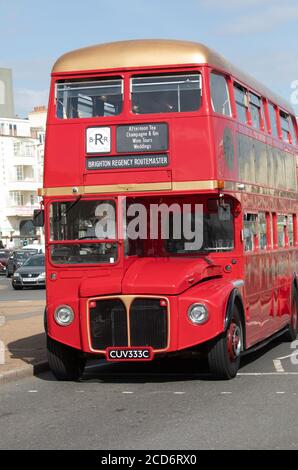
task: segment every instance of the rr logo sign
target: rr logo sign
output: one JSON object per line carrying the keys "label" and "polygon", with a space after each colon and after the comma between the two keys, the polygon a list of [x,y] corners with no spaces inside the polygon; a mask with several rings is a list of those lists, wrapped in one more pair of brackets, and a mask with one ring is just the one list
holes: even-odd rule
{"label": "rr logo sign", "polygon": [[86,150],[88,154],[95,153],[109,153],[111,150],[111,129],[108,127],[94,127],[86,129]]}

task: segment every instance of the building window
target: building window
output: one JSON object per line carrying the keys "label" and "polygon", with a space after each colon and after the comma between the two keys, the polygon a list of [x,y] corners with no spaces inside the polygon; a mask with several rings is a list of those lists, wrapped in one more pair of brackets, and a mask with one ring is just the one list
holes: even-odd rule
{"label": "building window", "polygon": [[11,191],[10,194],[10,198],[12,205],[17,206],[24,205],[24,194],[19,191]]}
{"label": "building window", "polygon": [[26,144],[25,147],[25,156],[28,157],[33,157],[34,155],[34,149],[37,147],[33,144]]}
{"label": "building window", "polygon": [[39,142],[40,144],[44,144],[45,142],[45,133],[41,132],[39,132],[37,137],[38,137]]}
{"label": "building window", "polygon": [[234,86],[234,90],[235,100],[236,104],[237,116],[240,122],[247,123],[248,102],[247,97],[247,90],[243,87],[235,83]]}
{"label": "building window", "polygon": [[278,133],[276,117],[276,107],[270,103],[268,103],[268,108],[270,120],[270,124],[271,132],[272,136],[277,137],[278,137]]}
{"label": "building window", "polygon": [[20,165],[16,166],[16,177],[17,181],[21,181],[24,180],[24,167]]}
{"label": "building window", "polygon": [[256,247],[257,224],[257,215],[255,214],[244,214],[243,230],[244,248],[245,251],[254,251]]}
{"label": "building window", "polygon": [[30,204],[33,205],[37,204],[37,199],[35,195],[34,194],[30,194]]}
{"label": "building window", "polygon": [[210,79],[211,99],[212,108],[214,112],[224,115],[228,116],[232,116],[231,109],[230,100],[227,82],[225,77],[217,73],[211,73]]}
{"label": "building window", "polygon": [[263,125],[263,119],[261,107],[261,99],[253,93],[249,93],[250,109],[252,125],[253,127],[258,129],[262,129]]}
{"label": "building window", "polygon": [[21,143],[19,142],[14,142],[13,147],[14,145],[14,156],[20,156],[21,152]]}

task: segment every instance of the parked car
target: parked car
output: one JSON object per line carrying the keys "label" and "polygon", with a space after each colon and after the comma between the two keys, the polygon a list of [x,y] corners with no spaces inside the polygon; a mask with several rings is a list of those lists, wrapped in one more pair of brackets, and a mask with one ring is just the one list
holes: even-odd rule
{"label": "parked car", "polygon": [[7,265],[11,251],[7,249],[0,249],[0,274],[5,274],[7,269]]}
{"label": "parked car", "polygon": [[39,244],[38,244],[32,243],[34,244],[30,244],[23,246],[22,250],[37,250],[36,253],[45,253],[45,245]]}
{"label": "parked car", "polygon": [[12,278],[12,287],[17,290],[23,289],[23,287],[41,286],[45,286],[45,256],[42,254],[36,254],[27,259],[21,267],[16,270]]}
{"label": "parked car", "polygon": [[15,250],[9,257],[6,270],[6,276],[9,277],[14,274],[14,273],[18,268],[22,266],[25,261],[33,255],[37,254],[38,250],[37,249],[31,250],[27,249],[29,250]]}

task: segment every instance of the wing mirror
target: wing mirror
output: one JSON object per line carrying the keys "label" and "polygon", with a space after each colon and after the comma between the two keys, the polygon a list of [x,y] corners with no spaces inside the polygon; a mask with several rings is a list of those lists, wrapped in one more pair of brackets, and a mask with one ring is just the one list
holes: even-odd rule
{"label": "wing mirror", "polygon": [[44,225],[44,210],[42,209],[35,209],[33,213],[33,223],[34,227],[43,227]]}

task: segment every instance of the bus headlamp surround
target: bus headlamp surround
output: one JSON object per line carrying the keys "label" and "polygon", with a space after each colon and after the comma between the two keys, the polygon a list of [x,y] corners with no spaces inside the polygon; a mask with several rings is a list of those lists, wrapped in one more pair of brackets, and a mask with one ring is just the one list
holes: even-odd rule
{"label": "bus headlamp surround", "polygon": [[197,325],[201,325],[207,322],[209,317],[207,306],[201,303],[196,303],[189,306],[187,314],[189,319],[193,324]]}
{"label": "bus headlamp surround", "polygon": [[67,326],[71,324],[73,322],[74,318],[74,312],[72,308],[70,306],[66,305],[62,305],[58,307],[57,307],[55,311],[54,316],[56,323],[61,326]]}

